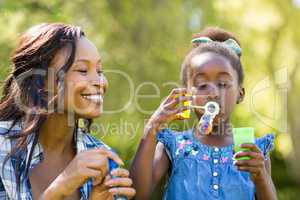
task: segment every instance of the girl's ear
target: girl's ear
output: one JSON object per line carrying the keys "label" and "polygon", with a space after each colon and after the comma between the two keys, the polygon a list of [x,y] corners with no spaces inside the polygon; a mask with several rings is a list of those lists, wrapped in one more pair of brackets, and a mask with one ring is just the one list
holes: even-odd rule
{"label": "girl's ear", "polygon": [[244,99],[245,95],[245,88],[241,86],[239,86],[239,96],[238,94],[237,104],[241,103]]}

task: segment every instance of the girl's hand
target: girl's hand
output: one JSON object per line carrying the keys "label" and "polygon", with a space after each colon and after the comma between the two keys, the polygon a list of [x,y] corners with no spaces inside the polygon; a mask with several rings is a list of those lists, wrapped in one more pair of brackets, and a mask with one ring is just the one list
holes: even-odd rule
{"label": "girl's hand", "polygon": [[[56,199],[62,199],[72,194],[90,178],[95,179],[103,179],[106,175],[108,171],[108,158],[112,159],[120,165],[124,165],[123,164],[122,160],[114,153],[106,149],[102,148],[97,149],[89,150],[78,153],[65,169],[51,184],[45,192],[47,195],[47,191],[51,191],[52,195],[56,197]],[[42,195],[42,199],[48,199],[46,195]]]}
{"label": "girl's hand", "polygon": [[91,195],[89,199],[92,200],[114,200],[114,195],[116,194],[120,196],[125,196],[129,199],[133,198],[136,192],[134,188],[130,187],[132,186],[132,181],[129,177],[129,173],[128,170],[119,168],[118,169],[114,169],[111,173],[112,173],[112,175],[119,177],[117,178],[112,179],[110,175],[107,175],[102,183],[95,185],[96,184],[94,181],[94,187],[92,191]]}
{"label": "girl's hand", "polygon": [[252,159],[248,160],[237,160],[233,163],[238,167],[239,170],[243,171],[247,171],[251,173],[252,179],[255,183],[264,180],[266,180],[267,174],[268,176],[267,170],[265,164],[265,160],[264,156],[256,144],[242,144],[241,147],[250,149],[250,151],[240,152],[234,155],[234,159],[245,156],[248,156]]}
{"label": "girl's hand", "polygon": [[183,101],[188,101],[192,100],[192,96],[182,96],[187,93],[187,92],[186,88],[176,88],[171,91],[171,92],[169,96],[165,99],[151,117],[145,127],[145,132],[150,132],[154,130],[154,132],[157,132],[161,127],[163,125],[172,121],[176,119],[181,119],[181,118],[178,114],[184,111],[189,109],[189,107],[178,107],[179,104],[185,102]]}

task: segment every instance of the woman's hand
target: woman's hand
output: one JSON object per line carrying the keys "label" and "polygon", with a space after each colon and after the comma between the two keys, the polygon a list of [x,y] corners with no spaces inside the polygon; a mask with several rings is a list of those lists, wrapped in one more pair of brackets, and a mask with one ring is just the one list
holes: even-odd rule
{"label": "woman's hand", "polygon": [[187,93],[187,92],[186,88],[176,88],[174,89],[173,89],[169,96],[163,101],[157,110],[156,110],[147,123],[145,127],[145,133],[154,131],[156,134],[161,127],[161,126],[172,121],[176,119],[182,119],[179,114],[184,111],[189,109],[189,107],[178,107],[179,104],[185,102],[183,101],[188,101],[192,100],[192,96],[182,96]]}
{"label": "woman's hand", "polygon": [[103,179],[106,175],[108,171],[108,158],[113,160],[120,165],[124,165],[123,164],[122,160],[114,153],[106,149],[102,148],[97,149],[89,150],[78,153],[61,174],[55,179],[44,193],[41,199],[50,199],[46,196],[49,194],[56,199],[62,199],[72,194],[90,178],[95,179]]}
{"label": "woman's hand", "polygon": [[114,195],[116,194],[120,196],[125,196],[129,199],[133,198],[136,192],[134,188],[130,187],[132,186],[132,181],[129,177],[129,173],[128,170],[119,168],[112,171],[112,175],[118,177],[112,179],[110,175],[107,175],[102,183],[95,185],[96,184],[94,181],[94,186],[93,190],[89,199],[92,200],[114,200]]}
{"label": "woman's hand", "polygon": [[264,156],[256,144],[242,144],[241,147],[250,149],[250,151],[245,151],[235,154],[234,159],[239,158],[244,156],[248,156],[251,158],[248,160],[239,160],[235,161],[235,165],[237,166],[239,170],[243,171],[247,171],[251,173],[252,180],[256,183],[260,181],[266,180],[268,174],[267,171],[265,164],[265,160]]}

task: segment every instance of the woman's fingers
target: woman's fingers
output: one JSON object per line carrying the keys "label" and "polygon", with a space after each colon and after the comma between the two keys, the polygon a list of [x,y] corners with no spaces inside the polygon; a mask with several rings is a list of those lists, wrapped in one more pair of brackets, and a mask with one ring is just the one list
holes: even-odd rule
{"label": "woman's fingers", "polygon": [[103,182],[104,177],[102,171],[100,171],[101,173],[102,174],[96,177],[92,178],[92,181],[94,186],[99,184]]}
{"label": "woman's fingers", "polygon": [[110,158],[116,162],[120,165],[124,165],[124,164],[120,157],[116,154],[110,150],[106,148],[102,147],[98,148],[97,148],[90,150],[88,150],[81,152],[81,156],[84,158],[89,158],[94,157],[98,155],[105,156],[109,158]]}
{"label": "woman's fingers", "polygon": [[112,169],[111,173],[113,176],[120,177],[129,177],[129,171],[125,169],[121,168],[118,168],[113,170]]}
{"label": "woman's fingers", "polygon": [[109,187],[130,187],[132,184],[132,180],[129,178],[114,178],[104,183],[104,184]]}
{"label": "woman's fingers", "polygon": [[120,165],[124,165],[124,163],[118,155],[107,149],[103,148],[98,148],[97,151],[98,152],[102,154],[103,155],[104,155],[113,160]]}
{"label": "woman's fingers", "polygon": [[81,169],[81,172],[80,172],[83,176],[91,178],[98,178],[102,176],[104,176],[101,170],[97,170],[88,168],[84,169]]}
{"label": "woman's fingers", "polygon": [[116,187],[118,188],[114,188],[108,189],[110,190],[108,191],[114,195],[116,194],[121,196],[125,196],[129,198],[130,199],[135,196],[136,192],[135,189],[127,187]]}
{"label": "woman's fingers", "polygon": [[119,169],[114,169],[111,173],[111,175],[117,177],[105,181],[105,185],[109,186],[110,187],[122,186],[123,187],[128,187],[132,185],[132,181],[129,177],[129,171],[125,169],[121,168],[117,168]]}

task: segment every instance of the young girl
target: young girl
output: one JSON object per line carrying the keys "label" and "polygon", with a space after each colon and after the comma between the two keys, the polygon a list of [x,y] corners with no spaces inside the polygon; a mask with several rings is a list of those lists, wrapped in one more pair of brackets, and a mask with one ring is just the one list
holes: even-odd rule
{"label": "young girl", "polygon": [[[148,200],[155,187],[169,171],[170,175],[164,195],[164,200],[185,200],[208,199],[241,200],[272,200],[277,199],[275,189],[271,177],[271,163],[268,155],[273,146],[275,136],[271,135],[256,139],[255,144],[243,144],[242,147],[250,149],[250,151],[234,154],[233,145],[233,136],[231,122],[231,115],[236,105],[240,103],[244,97],[243,78],[244,80],[243,69],[240,58],[241,50],[238,40],[230,33],[224,30],[216,28],[209,28],[202,33],[195,36],[192,41],[194,47],[187,55],[182,65],[182,79],[184,88],[175,88],[150,118],[145,128],[143,136],[131,169],[131,175],[134,182],[134,186],[137,191],[136,200]],[[211,101],[218,103],[220,107],[220,113],[214,118],[212,133],[204,134],[196,127],[186,131],[180,132],[160,128],[165,124],[176,119],[182,119],[181,113],[189,107],[180,107],[185,101],[192,101],[195,106],[202,106]],[[194,109],[199,120],[203,114],[202,109]],[[249,156],[250,160],[236,160],[244,156]],[[193,98],[185,94],[192,94]]]}
{"label": "young girl", "polygon": [[[79,27],[58,23],[42,24],[32,27],[21,36],[20,41],[12,57],[13,68],[4,85],[0,106],[0,199],[21,200],[67,200],[97,200],[113,200],[115,194],[132,198],[136,191],[131,187],[132,181],[127,170],[119,168],[109,172],[109,160],[122,165],[121,159],[106,145],[89,134],[89,128],[93,118],[99,117],[102,112],[103,96],[107,88],[107,82],[103,72],[100,56],[97,49],[93,43],[87,39]],[[83,126],[79,127],[79,118],[85,121]],[[110,175],[119,177],[113,180]]]}

